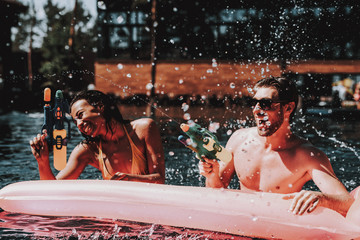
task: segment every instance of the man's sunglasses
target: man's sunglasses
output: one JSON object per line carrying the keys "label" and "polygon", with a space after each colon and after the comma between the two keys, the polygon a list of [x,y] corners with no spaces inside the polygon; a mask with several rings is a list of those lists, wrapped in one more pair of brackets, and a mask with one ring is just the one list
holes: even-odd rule
{"label": "man's sunglasses", "polygon": [[287,103],[290,101],[284,100],[279,100],[263,99],[253,99],[255,98],[251,99],[250,104],[253,108],[254,107],[259,103],[260,108],[263,110],[268,110],[272,109],[272,104],[275,103]]}

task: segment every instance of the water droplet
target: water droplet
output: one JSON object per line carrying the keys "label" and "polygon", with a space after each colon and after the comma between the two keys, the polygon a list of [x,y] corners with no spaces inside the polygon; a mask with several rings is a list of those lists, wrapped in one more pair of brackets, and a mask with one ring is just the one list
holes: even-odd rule
{"label": "water droplet", "polygon": [[123,16],[119,16],[117,19],[117,22],[120,23],[124,22],[124,20]]}
{"label": "water droplet", "polygon": [[173,151],[170,151],[169,154],[169,156],[174,156],[175,155]]}
{"label": "water droplet", "polygon": [[151,90],[153,86],[153,84],[149,83],[146,85],[146,89],[149,90]]}
{"label": "water droplet", "polygon": [[191,115],[188,113],[186,113],[183,115],[183,119],[186,120],[190,120],[191,119]]}
{"label": "water droplet", "polygon": [[87,87],[88,90],[95,90],[95,85],[93,84],[89,84]]}
{"label": "water droplet", "polygon": [[185,103],[183,103],[181,109],[185,112],[189,109],[189,105]]}
{"label": "water droplet", "polygon": [[180,79],[179,82],[179,84],[183,84],[184,80],[182,79]]}
{"label": "water droplet", "polygon": [[212,61],[212,67],[217,67],[218,66],[216,61],[217,60],[213,58]]}
{"label": "water droplet", "polygon": [[98,1],[97,6],[98,8],[102,10],[106,10],[106,6],[104,2],[105,1]]}
{"label": "water droplet", "polygon": [[233,89],[235,88],[235,83],[230,83],[230,88]]}
{"label": "water droplet", "polygon": [[210,123],[209,126],[209,131],[214,133],[220,128],[220,124],[217,122],[213,122],[215,123]]}
{"label": "water droplet", "polygon": [[123,65],[119,63],[118,65],[117,63],[117,68],[121,70],[121,68],[122,70],[124,66]]}
{"label": "water droplet", "polygon": [[229,130],[225,133],[229,136],[232,134],[232,130]]}
{"label": "water droplet", "polygon": [[131,78],[131,74],[129,72],[126,76],[126,77]]}

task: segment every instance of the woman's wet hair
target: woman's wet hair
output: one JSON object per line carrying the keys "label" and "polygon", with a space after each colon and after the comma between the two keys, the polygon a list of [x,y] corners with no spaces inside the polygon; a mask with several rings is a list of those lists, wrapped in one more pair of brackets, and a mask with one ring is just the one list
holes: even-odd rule
{"label": "woman's wet hair", "polygon": [[295,107],[292,113],[291,114],[290,119],[292,119],[298,104],[298,92],[296,86],[296,84],[292,81],[284,77],[270,77],[259,80],[256,84],[255,88],[267,87],[271,87],[276,89],[278,93],[278,100],[289,102],[293,102],[295,103]]}
{"label": "woman's wet hair", "polygon": [[[129,121],[124,120],[119,110],[115,99],[109,95],[106,94],[102,92],[95,90],[86,90],[78,92],[73,98],[70,104],[70,109],[74,103],[80,100],[85,100],[91,105],[96,108],[101,109],[102,109],[102,116],[104,117],[107,130],[113,133],[113,130],[111,126],[111,120],[114,119],[119,122],[122,123],[127,122]],[[86,136],[83,137],[90,138],[92,137]]]}

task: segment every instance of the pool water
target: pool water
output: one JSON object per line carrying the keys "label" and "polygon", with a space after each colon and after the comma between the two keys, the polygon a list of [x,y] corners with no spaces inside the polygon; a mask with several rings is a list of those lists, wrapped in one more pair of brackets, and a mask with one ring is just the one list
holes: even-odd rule
{"label": "pool water", "polygon": [[[10,213],[3,211],[0,214],[0,238],[22,239],[26,238],[35,239],[144,239],[242,239],[237,236],[198,230],[178,228],[149,224],[136,223],[118,220],[91,218],[74,218],[34,216]],[[166,184],[193,186],[204,186],[204,179],[199,173],[196,159],[191,151],[183,146],[177,139],[181,132],[179,125],[190,119],[205,127],[214,128],[220,141],[224,146],[230,136],[236,129],[253,126],[251,109],[235,106],[224,108],[194,106],[178,107],[169,107],[157,108],[155,120],[160,128],[165,152],[166,170]],[[360,138],[357,133],[360,129],[360,121],[337,121],[327,118],[306,117],[300,111],[293,126],[294,131],[311,142],[327,154],[333,166],[335,173],[349,191],[360,185],[360,177],[358,173],[360,168],[360,154],[359,150]],[[39,179],[37,164],[30,151],[29,140],[39,133],[43,123],[43,112],[11,112],[0,117],[0,188],[15,182]],[[148,107],[122,106],[120,108],[125,118],[132,119],[146,116]],[[80,177],[82,179],[101,179],[101,173],[93,167],[87,167]],[[82,138],[74,125],[72,125],[73,136],[68,146],[68,154]],[[316,190],[316,186],[310,181],[304,188]],[[234,178],[229,187],[238,188],[238,181]]]}

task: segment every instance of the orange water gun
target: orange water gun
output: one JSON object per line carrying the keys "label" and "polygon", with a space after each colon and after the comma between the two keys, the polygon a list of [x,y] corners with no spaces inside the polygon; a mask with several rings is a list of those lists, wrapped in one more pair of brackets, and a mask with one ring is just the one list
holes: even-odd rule
{"label": "orange water gun", "polygon": [[[65,115],[70,112],[68,103],[64,98],[61,90],[57,90],[55,96],[55,104],[53,109],[51,109],[51,91],[49,87],[44,90],[44,123],[42,129],[46,129],[48,135],[47,140],[49,145],[49,149],[53,151],[53,157],[54,165],[55,169],[60,170],[64,169],[66,165],[67,161],[67,145],[68,141],[71,137],[71,130],[70,121]],[[68,122],[68,137],[67,132],[64,126],[64,122]]]}

